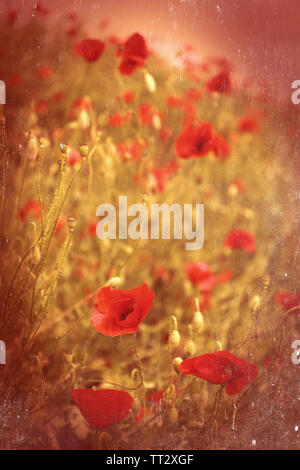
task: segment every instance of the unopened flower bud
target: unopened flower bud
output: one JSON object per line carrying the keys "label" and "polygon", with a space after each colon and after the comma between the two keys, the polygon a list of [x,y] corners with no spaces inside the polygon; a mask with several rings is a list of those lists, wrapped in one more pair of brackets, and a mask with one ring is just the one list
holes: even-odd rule
{"label": "unopened flower bud", "polygon": [[152,120],[153,127],[157,130],[160,130],[161,128],[161,119],[159,115],[158,114],[154,114]]}
{"label": "unopened flower bud", "polygon": [[189,339],[185,345],[184,351],[186,355],[192,356],[194,355],[196,351],[196,347],[194,341],[191,339]]}
{"label": "unopened flower bud", "polygon": [[178,330],[173,330],[170,335],[169,338],[169,344],[171,351],[173,351],[178,348],[178,347],[180,343],[180,332],[179,334]]}
{"label": "unopened flower bud", "polygon": [[259,295],[255,295],[251,300],[250,304],[252,309],[255,311],[257,311],[261,303],[261,297]]}
{"label": "unopened flower bud", "polygon": [[150,93],[154,93],[156,90],[156,84],[155,80],[152,75],[148,72],[146,72],[144,76],[145,82],[146,87],[147,89]]}
{"label": "unopened flower bud", "polygon": [[119,277],[113,277],[111,278],[107,281],[106,286],[111,286],[109,287],[115,288],[119,287],[119,286],[121,282],[121,278]]}
{"label": "unopened flower bud", "polygon": [[178,371],[178,368],[183,361],[183,359],[181,357],[177,356],[173,361],[173,369],[174,367],[175,371]]}
{"label": "unopened flower bud", "polygon": [[204,323],[203,317],[200,311],[196,311],[193,318],[193,327],[196,332],[199,333],[202,331]]}
{"label": "unopened flower bud", "polygon": [[177,320],[175,316],[173,314],[170,318],[170,331],[172,332],[173,330],[177,330]]}

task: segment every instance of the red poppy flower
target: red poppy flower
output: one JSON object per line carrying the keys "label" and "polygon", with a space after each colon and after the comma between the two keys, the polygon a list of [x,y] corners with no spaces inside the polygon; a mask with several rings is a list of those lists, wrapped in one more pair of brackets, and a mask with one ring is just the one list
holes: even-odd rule
{"label": "red poppy flower", "polygon": [[223,160],[227,159],[228,157],[230,152],[230,148],[228,143],[222,135],[216,133],[212,135],[212,137],[210,143],[215,156],[219,157]]}
{"label": "red poppy flower", "polygon": [[209,80],[206,85],[207,87],[208,92],[217,92],[223,94],[227,94],[230,92],[231,88],[231,83],[230,78],[227,72],[226,71],[222,71],[217,75]]}
{"label": "red poppy flower", "polygon": [[148,52],[145,40],[142,35],[138,33],[134,33],[127,39],[123,46],[118,55],[122,57],[122,61],[119,66],[119,70],[122,75],[131,75],[138,67],[142,67],[145,63],[148,56]]}
{"label": "red poppy flower", "polygon": [[119,335],[137,332],[139,324],[146,316],[152,307],[152,303],[155,295],[153,291],[144,283],[144,284],[133,289],[127,290],[112,289],[111,287],[102,287],[98,293],[96,309],[91,316],[91,324],[100,332],[107,336],[115,337]]}
{"label": "red poppy flower", "polygon": [[215,285],[216,281],[216,277],[211,271],[208,263],[204,262],[197,262],[193,263],[187,263],[185,267],[186,274],[191,282],[204,292],[208,292],[212,290]]}
{"label": "red poppy flower", "polygon": [[128,91],[124,92],[121,96],[121,100],[125,103],[129,103],[131,102],[135,99],[135,95],[134,93],[130,91]]}
{"label": "red poppy flower", "polygon": [[129,113],[127,113],[123,115],[121,115],[117,113],[110,115],[108,121],[110,126],[114,127],[118,127],[123,125],[127,123],[131,118],[131,114]]}
{"label": "red poppy flower", "polygon": [[117,421],[120,421],[126,417],[131,409],[134,401],[130,394],[126,392],[112,389],[104,389],[95,391],[91,389],[79,389],[71,391],[71,395],[81,412],[92,428],[103,428]]}
{"label": "red poppy flower", "polygon": [[45,79],[49,78],[53,73],[53,71],[52,67],[44,66],[37,68],[37,74],[40,78]]}
{"label": "red poppy flower", "polygon": [[200,90],[199,90],[195,88],[191,88],[187,90],[186,89],[185,95],[188,100],[197,101],[198,101],[202,98],[202,94],[201,94]]}
{"label": "red poppy flower", "polygon": [[232,229],[227,235],[224,242],[224,245],[233,249],[239,248],[247,252],[251,253],[256,251],[255,241],[255,237],[248,231],[246,230]]}
{"label": "red poppy flower", "polygon": [[64,98],[64,93],[60,91],[53,93],[53,99],[56,103],[60,103]]}
{"label": "red poppy flower", "polygon": [[148,103],[143,103],[137,108],[137,112],[140,124],[144,126],[151,125],[153,125],[153,120],[156,115],[160,117],[161,120],[164,120],[165,118],[164,114],[159,112],[159,111],[150,104]]}
{"label": "red poppy flower", "polygon": [[39,115],[44,115],[48,113],[49,109],[48,101],[46,100],[40,100],[36,102],[34,108],[35,112]]}
{"label": "red poppy flower", "polygon": [[141,151],[142,147],[140,143],[137,141],[133,141],[135,142],[117,144],[116,148],[119,155],[122,159],[127,160],[138,160],[141,156]]}
{"label": "red poppy flower", "polygon": [[194,125],[190,123],[183,129],[177,138],[175,144],[175,150],[177,155],[181,158],[186,159],[192,157],[202,157],[206,155],[212,148],[211,140],[212,138],[212,127],[211,123],[205,123],[199,122]]}
{"label": "red poppy flower", "polygon": [[79,152],[75,149],[71,149],[68,154],[68,164],[71,166],[73,166],[78,163],[82,160],[82,158]]}
{"label": "red poppy flower", "polygon": [[57,221],[55,229],[54,234],[57,235],[59,234],[66,224],[66,218],[62,216],[61,215]]}
{"label": "red poppy flower", "polygon": [[17,10],[11,9],[8,11],[6,23],[10,26],[14,26],[14,25],[17,21],[19,16],[19,12]]}
{"label": "red poppy flower", "polygon": [[239,358],[228,351],[224,350],[213,353],[209,353],[189,359],[184,360],[180,365],[179,369],[182,373],[196,376],[201,378],[212,384],[226,385],[225,388],[227,394],[232,395],[239,393],[257,377],[257,369],[256,365],[247,362],[243,359]]}
{"label": "red poppy flower", "polygon": [[254,132],[258,130],[259,128],[259,126],[256,120],[252,118],[245,116],[247,117],[242,117],[238,122],[238,130],[241,132]]}
{"label": "red poppy flower", "polygon": [[296,294],[286,291],[280,291],[276,292],[274,298],[275,302],[283,307],[285,311],[287,311],[295,307],[299,307],[299,308],[292,311],[291,314],[293,313],[296,314],[300,314],[300,290],[295,293]]}
{"label": "red poppy flower", "polygon": [[151,170],[151,176],[153,180],[153,187],[156,191],[161,192],[163,192],[166,184],[171,175],[176,172],[179,167],[179,166],[175,160],[170,160],[167,164],[160,168],[155,168]]}
{"label": "red poppy flower", "polygon": [[102,54],[105,48],[105,43],[97,39],[89,38],[87,38],[75,43],[73,47],[75,52],[79,55],[85,60],[90,63],[96,61]]}
{"label": "red poppy flower", "polygon": [[25,206],[20,209],[20,214],[19,212],[20,217],[23,222],[26,220],[29,213],[32,213],[36,219],[40,219],[41,212],[40,211],[40,205],[38,201],[28,201],[25,205]]}

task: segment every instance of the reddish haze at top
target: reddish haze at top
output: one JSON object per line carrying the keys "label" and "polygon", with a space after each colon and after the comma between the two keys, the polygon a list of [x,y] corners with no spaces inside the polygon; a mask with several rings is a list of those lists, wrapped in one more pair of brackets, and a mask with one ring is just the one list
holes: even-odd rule
{"label": "reddish haze at top", "polygon": [[[276,101],[283,98],[290,101],[291,91],[291,82],[300,78],[300,60],[297,64],[300,39],[299,27],[300,21],[300,8],[298,0],[218,0],[71,0],[52,0],[51,2],[41,1],[41,4],[50,10],[48,21],[58,19],[62,27],[65,14],[75,12],[90,24],[90,32],[101,37],[99,25],[103,20],[109,19],[106,33],[114,33],[122,36],[137,31],[145,35],[151,46],[157,49],[161,48],[164,55],[169,55],[185,45],[191,45],[199,58],[209,55],[225,56],[236,65],[242,83],[246,77],[252,77],[252,82],[262,88],[267,87]],[[25,14],[36,2],[29,0],[16,0],[11,2],[11,6],[18,8]],[[2,3],[0,13],[4,8]]]}

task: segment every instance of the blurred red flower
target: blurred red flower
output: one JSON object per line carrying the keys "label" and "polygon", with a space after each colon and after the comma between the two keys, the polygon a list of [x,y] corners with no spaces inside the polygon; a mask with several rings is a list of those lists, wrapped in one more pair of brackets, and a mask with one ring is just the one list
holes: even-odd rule
{"label": "blurred red flower", "polygon": [[145,63],[148,56],[148,52],[145,40],[142,35],[138,33],[134,33],[127,39],[120,50],[118,54],[122,59],[122,60],[119,66],[119,70],[122,75],[131,75],[138,67],[142,67]]}
{"label": "blurred red flower", "polygon": [[138,141],[134,141],[132,142],[124,143],[120,143],[116,145],[117,151],[120,157],[125,160],[138,160],[141,156],[141,151],[142,147],[140,143]]}
{"label": "blurred red flower", "polygon": [[258,130],[259,128],[258,122],[254,119],[246,116],[239,119],[238,124],[238,130],[241,132],[254,132]]}
{"label": "blurred red flower", "polygon": [[228,351],[224,350],[213,353],[209,353],[189,359],[184,360],[180,365],[179,369],[182,373],[197,376],[213,384],[226,385],[225,388],[227,395],[233,395],[239,393],[257,377],[257,369],[256,365],[247,362],[243,359],[239,358]]}
{"label": "blurred red flower", "polygon": [[151,171],[151,176],[153,180],[152,185],[154,190],[155,190],[159,192],[163,192],[165,188],[165,186],[167,182],[172,175],[174,173],[180,168],[179,164],[174,160],[170,160],[170,161],[160,168],[153,168]]}
{"label": "blurred red flower", "polygon": [[131,409],[134,401],[131,395],[126,392],[113,389],[91,390],[93,389],[77,389],[71,391],[71,395],[81,412],[92,428],[103,428],[117,421],[120,421],[126,417]]}
{"label": "blurred red flower", "polygon": [[53,68],[48,66],[42,66],[37,69],[37,74],[40,78],[45,79],[49,78],[53,73]]}
{"label": "blurred red flower", "polygon": [[191,263],[187,263],[185,267],[185,271],[187,276],[191,282],[197,286],[200,290],[204,292],[208,292],[212,290],[216,283],[216,276],[212,273],[208,263],[204,262],[193,262]]}
{"label": "blurred red flower", "polygon": [[248,231],[246,230],[232,229],[227,235],[224,242],[224,246],[229,247],[233,249],[239,248],[247,252],[251,253],[256,251],[255,241],[255,237]]}
{"label": "blurred red flower", "polygon": [[155,297],[154,293],[145,283],[131,290],[125,290],[113,289],[110,287],[104,287],[99,290],[97,297],[97,303],[96,308],[91,317],[91,324],[100,332],[107,336],[112,337],[125,334],[137,332],[140,323],[146,316],[152,307],[152,303]]}
{"label": "blurred red flower", "polygon": [[21,221],[23,222],[26,220],[29,213],[32,213],[36,219],[40,219],[41,213],[40,209],[40,205],[38,201],[28,201],[25,205],[25,206],[21,208],[19,213]]}
{"label": "blurred red flower", "polygon": [[117,127],[121,126],[125,124],[129,121],[131,120],[131,113],[127,113],[122,115],[117,113],[115,113],[110,116],[109,115],[108,121],[109,125],[113,127]]}
{"label": "blurred red flower", "polygon": [[208,92],[213,93],[211,92],[216,92],[224,94],[228,94],[230,92],[231,88],[231,83],[229,75],[226,71],[225,71],[220,72],[220,73],[209,80],[208,80],[206,84]]}
{"label": "blurred red flower", "polygon": [[212,127],[211,123],[198,122],[195,124],[190,123],[186,125],[177,138],[175,144],[175,150],[177,155],[181,158],[186,159],[192,157],[202,157],[206,155],[212,148],[211,142],[212,136]]}
{"label": "blurred red flower", "polygon": [[73,46],[75,52],[85,60],[90,63],[96,61],[102,54],[105,48],[105,43],[97,39],[89,38],[87,38],[80,41],[76,42]]}
{"label": "blurred red flower", "polygon": [[121,96],[121,100],[125,103],[129,103],[131,102],[135,99],[135,95],[134,92],[130,91],[128,91],[124,92]]}
{"label": "blurred red flower", "polygon": [[291,314],[300,314],[300,291],[295,292],[297,293],[293,293],[286,291],[277,291],[275,294],[274,298],[275,302],[283,307],[285,311],[287,311],[295,307],[299,307],[299,308],[292,311]]}
{"label": "blurred red flower", "polygon": [[40,100],[35,103],[34,109],[36,113],[36,114],[41,115],[47,114],[49,110],[48,100]]}
{"label": "blurred red flower", "polygon": [[67,159],[69,165],[72,166],[73,166],[78,163],[82,160],[82,158],[79,152],[75,149],[71,149],[68,154]]}
{"label": "blurred red flower", "polygon": [[230,152],[230,148],[228,143],[222,135],[216,133],[212,135],[211,140],[211,144],[212,150],[214,153],[216,157],[220,157],[223,160],[227,159],[229,155]]}

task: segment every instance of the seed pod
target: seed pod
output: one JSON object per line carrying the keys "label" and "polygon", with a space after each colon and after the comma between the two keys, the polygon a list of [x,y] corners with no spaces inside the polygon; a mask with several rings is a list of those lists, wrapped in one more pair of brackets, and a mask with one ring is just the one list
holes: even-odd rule
{"label": "seed pod", "polygon": [[67,154],[69,149],[67,144],[61,143],[60,142],[60,147],[61,153],[65,155]]}
{"label": "seed pod", "polygon": [[82,157],[86,157],[88,153],[88,146],[86,145],[81,145],[79,148],[80,153]]}

